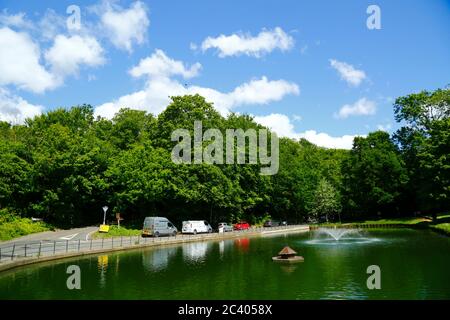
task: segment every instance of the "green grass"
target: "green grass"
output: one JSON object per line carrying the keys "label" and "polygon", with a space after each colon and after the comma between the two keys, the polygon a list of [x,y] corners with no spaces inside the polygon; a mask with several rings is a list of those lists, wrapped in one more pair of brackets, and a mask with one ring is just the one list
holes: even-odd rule
{"label": "green grass", "polygon": [[30,234],[35,233],[53,230],[53,227],[43,222],[34,222],[28,218],[20,218],[16,217],[7,221],[1,221],[3,219],[0,219],[0,241],[5,241]]}
{"label": "green grass", "polygon": [[370,220],[349,222],[337,223],[329,223],[319,224],[322,226],[345,225],[348,224],[355,224],[362,225],[366,224],[381,225],[386,224],[384,225],[393,224],[411,226],[420,226],[426,228],[430,228],[445,234],[450,235],[450,214],[447,213],[438,215],[436,221],[433,221],[431,217],[414,217],[398,218],[388,219]]}
{"label": "green grass", "polygon": [[442,215],[438,216],[437,221],[433,223],[430,224],[429,227],[436,230],[446,234],[450,236],[450,214],[445,214],[447,215]]}
{"label": "green grass", "polygon": [[108,238],[120,236],[134,236],[141,235],[142,231],[141,229],[136,229],[128,228],[124,226],[120,226],[120,228],[115,225],[111,225],[108,233],[101,233],[97,231],[91,235],[93,239]]}
{"label": "green grass", "polygon": [[356,221],[348,221],[340,223],[326,223],[320,225],[323,225],[358,224],[393,224],[416,225],[420,224],[425,225],[435,225],[450,221],[450,214],[441,214],[437,216],[437,221],[434,223],[430,217],[407,217],[397,218],[372,220]]}
{"label": "green grass", "polygon": [[424,223],[431,222],[431,219],[426,218],[422,217],[408,217],[406,218],[399,218],[389,219],[371,220],[367,220],[362,222],[362,224],[401,224],[412,225],[420,223]]}
{"label": "green grass", "polygon": [[441,223],[443,224],[438,224],[431,226],[432,228],[436,229],[441,230],[449,234],[450,234],[450,223]]}

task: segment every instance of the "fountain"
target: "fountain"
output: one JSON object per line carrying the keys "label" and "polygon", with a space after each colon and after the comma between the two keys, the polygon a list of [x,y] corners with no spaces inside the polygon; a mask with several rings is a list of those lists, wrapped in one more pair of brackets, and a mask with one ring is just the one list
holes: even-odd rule
{"label": "fountain", "polygon": [[359,234],[359,230],[357,229],[352,229],[338,228],[334,227],[336,228],[319,228],[318,231],[319,234],[325,234],[329,236],[335,240],[338,241],[342,238],[347,235],[354,234]]}
{"label": "fountain", "polygon": [[314,239],[305,242],[308,244],[333,245],[363,244],[378,241],[378,239],[374,238],[365,237],[360,229],[350,228],[339,228],[336,227],[332,228],[321,228],[317,229],[314,233]]}

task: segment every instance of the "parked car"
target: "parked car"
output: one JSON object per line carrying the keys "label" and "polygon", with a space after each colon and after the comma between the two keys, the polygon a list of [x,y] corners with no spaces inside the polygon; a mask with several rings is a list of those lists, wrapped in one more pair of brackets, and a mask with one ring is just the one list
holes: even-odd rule
{"label": "parked car", "polygon": [[233,231],[233,226],[230,225],[230,224],[223,222],[222,222],[218,224],[218,229],[223,228],[224,233],[225,232],[229,232]]}
{"label": "parked car", "polygon": [[178,230],[167,218],[163,217],[146,217],[144,220],[143,228],[142,232],[142,236],[151,236],[158,237],[161,235],[169,235],[176,236]]}
{"label": "parked car", "polygon": [[246,230],[250,228],[250,224],[248,222],[244,221],[241,221],[235,224],[234,225],[234,230]]}
{"label": "parked car", "polygon": [[196,221],[183,221],[182,224],[182,233],[190,233],[194,234],[201,233],[210,233],[212,232],[212,228],[208,222],[204,220],[200,220]]}
{"label": "parked car", "polygon": [[268,220],[266,221],[265,221],[263,226],[266,227],[272,227],[279,226],[281,225],[279,221],[273,220]]}

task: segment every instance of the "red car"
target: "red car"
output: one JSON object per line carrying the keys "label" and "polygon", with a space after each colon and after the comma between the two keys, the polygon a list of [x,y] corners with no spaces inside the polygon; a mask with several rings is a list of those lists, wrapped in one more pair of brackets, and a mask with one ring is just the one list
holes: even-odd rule
{"label": "red car", "polygon": [[250,224],[248,222],[244,221],[240,221],[239,223],[234,224],[234,230],[246,230],[250,228]]}

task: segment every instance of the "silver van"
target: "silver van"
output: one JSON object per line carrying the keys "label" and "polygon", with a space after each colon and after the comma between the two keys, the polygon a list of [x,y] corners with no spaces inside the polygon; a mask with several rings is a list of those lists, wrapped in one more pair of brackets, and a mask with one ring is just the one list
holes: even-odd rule
{"label": "silver van", "polygon": [[176,236],[178,230],[167,218],[163,217],[146,217],[144,221],[142,235],[143,237],[147,236],[151,236],[158,237],[163,235],[167,235]]}

